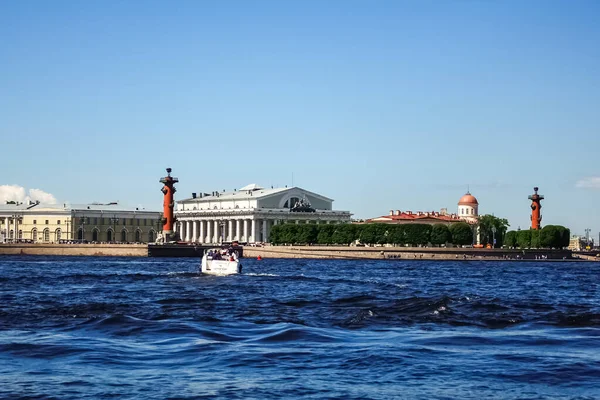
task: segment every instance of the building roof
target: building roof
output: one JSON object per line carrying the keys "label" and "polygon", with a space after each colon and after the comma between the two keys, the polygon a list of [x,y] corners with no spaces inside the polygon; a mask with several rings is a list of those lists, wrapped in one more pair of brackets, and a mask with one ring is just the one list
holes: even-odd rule
{"label": "building roof", "polygon": [[157,212],[159,211],[149,210],[139,207],[130,207],[121,205],[115,202],[104,204],[99,203],[83,204],[71,204],[67,203],[57,204],[35,203],[27,204],[0,204],[0,212],[29,211],[47,211],[51,212],[64,211],[66,212],[88,210],[92,211],[141,212]]}
{"label": "building roof", "polygon": [[159,212],[155,210],[150,210],[140,207],[136,207],[124,206],[114,202],[115,203],[99,204],[101,203],[81,204],[66,204],[66,208],[71,210],[78,211],[84,210],[101,211],[117,211],[140,212]]}
{"label": "building roof", "polygon": [[226,192],[201,193],[195,199],[194,197],[177,200],[178,203],[205,201],[219,201],[236,200],[249,199],[264,198],[287,191],[297,190],[320,199],[328,201],[333,201],[333,200],[324,196],[306,190],[298,187],[290,187],[265,189],[255,184],[251,184],[237,190]]}
{"label": "building roof", "polygon": [[461,221],[460,217],[456,214],[444,215],[438,212],[417,212],[408,211],[404,212],[396,213],[393,215],[386,215],[370,219],[365,222],[403,222],[420,220],[429,219],[440,222],[456,222]]}
{"label": "building roof", "polygon": [[476,198],[468,192],[466,194],[462,196],[458,203],[458,205],[478,205],[478,202]]}
{"label": "building roof", "polygon": [[259,185],[253,183],[245,186],[239,189],[239,191],[240,191],[259,190],[264,188],[257,186]]}

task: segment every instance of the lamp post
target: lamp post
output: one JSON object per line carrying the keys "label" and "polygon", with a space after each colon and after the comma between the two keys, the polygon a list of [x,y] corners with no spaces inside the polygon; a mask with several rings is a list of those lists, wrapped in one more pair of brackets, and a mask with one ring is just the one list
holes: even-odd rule
{"label": "lamp post", "polygon": [[495,226],[492,226],[491,231],[492,229],[493,237],[493,246],[491,247],[495,248],[496,247],[496,243],[495,234],[497,230]]}

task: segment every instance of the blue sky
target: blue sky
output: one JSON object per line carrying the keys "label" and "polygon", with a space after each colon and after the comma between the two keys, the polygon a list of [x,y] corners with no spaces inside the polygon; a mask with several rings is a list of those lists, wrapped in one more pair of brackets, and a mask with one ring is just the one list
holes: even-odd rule
{"label": "blue sky", "polygon": [[0,183],[44,190],[63,202],[113,201],[159,209],[162,203],[159,180],[168,165],[180,180],[177,196],[186,197],[193,192],[239,188],[249,183],[281,186],[294,184],[335,199],[335,208],[352,211],[358,219],[386,214],[389,210],[454,210],[467,185],[480,202],[480,211],[508,218],[513,228],[529,226],[529,195],[536,184],[547,198],[543,204],[544,224],[562,224],[581,234],[586,227],[600,232],[600,166],[598,162],[600,139],[600,3],[596,1],[326,1],[153,1],[48,1],[0,2],[0,129],[3,165]]}

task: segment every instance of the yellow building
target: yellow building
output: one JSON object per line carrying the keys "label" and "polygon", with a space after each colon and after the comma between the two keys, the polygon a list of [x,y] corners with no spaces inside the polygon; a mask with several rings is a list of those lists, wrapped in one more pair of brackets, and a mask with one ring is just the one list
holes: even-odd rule
{"label": "yellow building", "polygon": [[8,204],[0,205],[0,243],[13,242],[53,243],[68,242],[102,242],[137,243],[154,242],[160,227],[160,212],[136,208],[121,207],[118,203],[74,205],[46,205],[38,203],[29,204]]}

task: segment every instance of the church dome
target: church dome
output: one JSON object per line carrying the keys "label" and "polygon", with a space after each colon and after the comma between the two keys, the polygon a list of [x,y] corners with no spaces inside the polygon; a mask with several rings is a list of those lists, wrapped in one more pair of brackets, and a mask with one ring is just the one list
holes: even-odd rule
{"label": "church dome", "polygon": [[478,205],[478,202],[476,198],[468,192],[463,196],[462,196],[458,203],[458,205]]}

